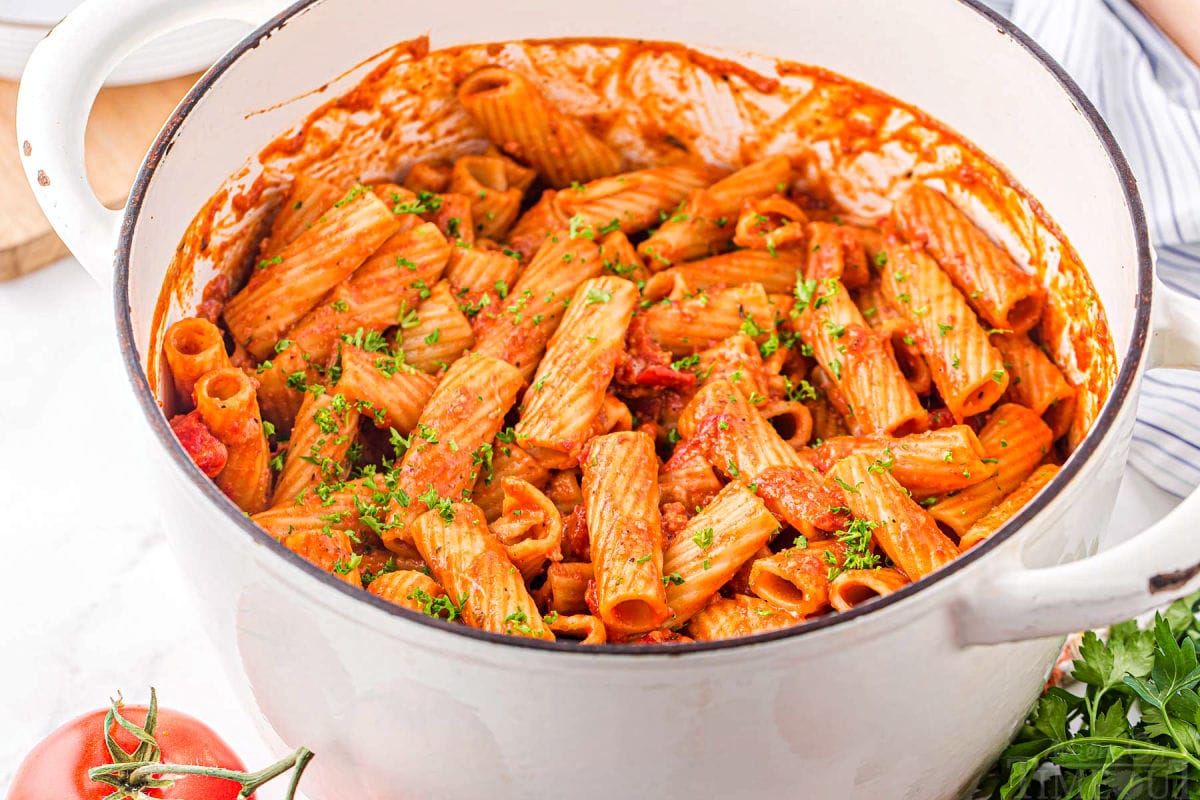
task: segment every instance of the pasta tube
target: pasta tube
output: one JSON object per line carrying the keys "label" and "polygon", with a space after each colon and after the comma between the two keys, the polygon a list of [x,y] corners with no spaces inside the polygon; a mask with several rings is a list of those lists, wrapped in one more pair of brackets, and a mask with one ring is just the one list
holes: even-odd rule
{"label": "pasta tube", "polygon": [[749,588],[757,596],[800,617],[807,617],[821,612],[829,607],[830,568],[840,565],[845,557],[845,546],[835,540],[809,542],[803,547],[786,548],[768,557],[756,559],[752,564],[749,577]]}
{"label": "pasta tube", "polygon": [[884,466],[859,452],[839,461],[829,472],[829,477],[844,490],[847,505],[858,520],[863,521],[864,533],[876,542],[883,551],[910,580],[916,580],[947,564],[957,556],[957,549],[952,541],[941,532],[932,518],[906,492]]}
{"label": "pasta tube", "polygon": [[444,370],[475,342],[472,327],[453,295],[449,283],[443,280],[432,289],[428,298],[421,302],[410,325],[402,324],[401,334],[406,361],[414,367],[427,373],[435,373]]}
{"label": "pasta tube", "polygon": [[503,512],[505,480],[516,479],[528,484],[540,491],[545,490],[550,482],[551,472],[540,464],[521,448],[513,444],[494,443],[488,448],[481,451],[472,501],[483,510],[490,524],[500,517]]}
{"label": "pasta tube", "polygon": [[970,527],[962,536],[959,543],[960,550],[964,552],[999,530],[1004,524],[1026,505],[1057,475],[1059,468],[1053,464],[1045,464],[1035,469],[1015,490],[996,505]]}
{"label": "pasta tube", "polygon": [[897,363],[888,340],[868,327],[861,313],[839,280],[826,278],[820,282],[809,279],[797,281],[798,304],[792,311],[794,327],[810,347],[819,366],[838,388],[838,393],[845,402],[847,427],[866,433],[904,431],[924,423],[926,413]]}
{"label": "pasta tube", "polygon": [[412,539],[437,581],[460,609],[463,620],[470,626],[481,630],[553,641],[555,637],[545,624],[519,573],[509,559],[503,546],[489,530],[482,512],[471,503],[452,503],[443,508],[429,511],[417,517],[411,528]]}
{"label": "pasta tube", "polygon": [[583,463],[582,489],[592,563],[595,571],[596,612],[608,628],[621,633],[643,632],[658,627],[670,616],[663,584],[662,532],[657,481],[658,465],[653,439],[645,433],[621,432],[593,438],[589,445]]}
{"label": "pasta tube", "polygon": [[693,617],[688,626],[688,631],[696,641],[710,641],[743,637],[795,625],[801,620],[761,599],[738,593],[731,598],[715,595],[707,606]]}
{"label": "pasta tube", "polygon": [[561,561],[562,520],[558,511],[550,500],[534,486],[520,479],[510,477],[502,479],[503,496],[502,515],[490,524],[490,528],[504,546],[510,559],[527,581],[542,572],[547,561]]}
{"label": "pasta tube", "polygon": [[882,282],[883,292],[911,323],[913,337],[928,363],[939,393],[957,422],[986,410],[999,400],[1008,386],[1010,378],[999,351],[990,343],[988,336],[962,295],[933,260],[923,252],[900,246],[887,249],[888,259]]}
{"label": "pasta tube", "polygon": [[678,300],[667,298],[652,305],[644,313],[646,330],[655,341],[675,355],[687,355],[704,349],[743,330],[752,331],[755,339],[766,340],[775,330],[775,308],[761,284],[749,284],[725,289],[716,289]]}
{"label": "pasta tube", "polygon": [[292,504],[305,492],[326,481],[341,481],[348,469],[347,453],[356,440],[359,412],[349,403],[344,395],[320,391],[307,393],[288,442],[287,454],[274,489],[270,506]]}
{"label": "pasta tube", "polygon": [[343,345],[340,357],[340,376],[336,384],[336,391],[352,402],[379,428],[396,430],[401,434],[406,434],[416,426],[422,411],[438,383],[437,378],[418,371],[404,362],[402,357],[391,356],[381,352],[369,352],[353,345]]}
{"label": "pasta tube", "polygon": [[746,201],[758,199],[778,191],[790,182],[791,168],[789,159],[782,154],[760,160],[735,172],[704,189],[692,190],[680,212],[671,216],[637,248],[648,260],[663,264],[692,260],[718,252],[731,242],[739,212]]}
{"label": "pasta tube", "polygon": [[215,479],[216,484],[239,508],[248,513],[260,511],[266,506],[271,478],[268,463],[270,454],[262,423],[254,387],[251,381],[242,371],[235,368],[225,368],[207,373],[196,382],[194,389],[196,409],[202,420],[216,438],[227,448],[228,456],[224,467]]}
{"label": "pasta tube", "polygon": [[414,610],[433,614],[433,602],[445,596],[445,593],[435,580],[424,573],[412,570],[399,570],[378,576],[368,585],[368,591],[392,603]]}
{"label": "pasta tube", "polygon": [[677,280],[681,280],[690,290],[695,291],[749,284],[761,284],[769,294],[791,293],[798,271],[803,271],[804,259],[802,252],[794,250],[779,251],[774,255],[764,250],[742,249],[689,262],[662,270],[647,281],[646,294],[651,297],[668,294]]}
{"label": "pasta tube", "polygon": [[261,397],[266,415],[281,432],[288,430],[300,404],[303,385],[320,381],[320,369],[334,357],[339,344],[347,337],[355,338],[377,334],[394,325],[411,326],[420,300],[429,295],[446,265],[452,248],[433,223],[421,223],[412,229],[393,235],[348,278],[336,287],[287,332],[286,338],[276,345],[271,360],[260,364]]}
{"label": "pasta tube", "polygon": [[666,593],[667,602],[674,614],[670,624],[674,626],[688,620],[703,608],[716,593],[771,537],[779,528],[775,519],[763,504],[750,490],[738,483],[730,483],[671,540],[663,557],[663,571],[667,582]]}
{"label": "pasta tube", "polygon": [[867,285],[870,277],[864,248],[853,227],[814,221],[808,225],[808,257],[805,278],[819,282],[837,278],[845,288],[854,289]]}
{"label": "pasta tube", "polygon": [[698,161],[675,164],[634,171],[589,182],[579,187],[561,190],[552,198],[563,218],[576,219],[580,232],[602,235],[618,229],[627,235],[644,230],[661,221],[661,217],[682,202],[691,190],[709,183],[718,173],[712,168]]}
{"label": "pasta tube", "polygon": [[259,360],[265,360],[286,331],[317,304],[325,293],[357,269],[399,227],[391,210],[370,192],[353,190],[335,207],[321,217],[325,220],[306,231],[274,257],[260,262],[247,285],[226,304],[223,317],[235,340]]}
{"label": "pasta tube", "polygon": [[895,204],[893,216],[899,230],[910,242],[919,243],[932,255],[977,312],[992,327],[1020,333],[1028,330],[1038,321],[1046,292],[1034,276],[1021,269],[1009,255],[976,226],[942,194],[920,183],[915,183]]}
{"label": "pasta tube", "polygon": [[1053,440],[1053,434],[1038,415],[1026,407],[1014,404],[1005,404],[996,408],[979,434],[991,468],[988,477],[973,486],[938,498],[928,509],[935,519],[962,537],[972,525],[1020,485],[1047,456]]}
{"label": "pasta tube", "polygon": [[1074,417],[1076,402],[1076,391],[1061,371],[1049,358],[1044,351],[1025,334],[1001,334],[992,336],[992,343],[999,349],[1011,378],[1005,399],[1030,408],[1041,416],[1051,429],[1056,440],[1069,430]]}
{"label": "pasta tube", "polygon": [[703,452],[712,466],[735,481],[747,484],[768,467],[802,467],[805,462],[755,408],[741,390],[726,380],[720,379],[706,384],[691,401],[681,417],[681,428],[687,427],[685,420],[690,417],[694,422],[695,438],[703,443]]}
{"label": "pasta tube", "polygon": [[502,156],[462,156],[454,163],[449,190],[469,198],[476,236],[498,240],[503,238],[518,217],[525,190],[533,178],[532,171],[521,167]]}
{"label": "pasta tube", "polygon": [[418,515],[430,508],[444,508],[446,504],[469,495],[478,475],[476,463],[485,444],[489,448],[520,388],[522,380],[516,369],[497,359],[485,357],[465,357],[454,363],[440,382],[423,410],[401,461],[395,491],[388,498],[387,509],[395,518],[380,534],[389,548],[411,540],[409,528]]}
{"label": "pasta tube", "polygon": [[834,609],[838,611],[847,611],[872,599],[889,595],[908,584],[909,580],[898,570],[889,568],[847,570],[838,575],[829,585],[829,598]]}
{"label": "pasta tube", "polygon": [[602,268],[597,245],[583,237],[571,237],[567,231],[561,231],[545,242],[512,288],[503,304],[495,310],[483,314],[477,331],[475,353],[504,360],[518,368],[525,379],[532,377],[548,341],[555,331],[577,288],[585,281],[598,275]]}
{"label": "pasta tube", "polygon": [[816,449],[817,465],[826,469],[852,453],[861,453],[886,465],[897,482],[914,493],[925,495],[961,489],[984,480],[991,471],[983,460],[988,456],[973,429],[966,425],[955,425],[897,438],[877,437],[838,437],[827,439]]}
{"label": "pasta tube", "polygon": [[459,86],[458,97],[463,106],[480,125],[490,140],[511,156],[534,167],[550,185],[558,188],[620,172],[622,162],[619,154],[589,131],[581,121],[557,109],[531,81],[515,71],[496,66],[488,66],[472,72]]}
{"label": "pasta tube", "polygon": [[561,323],[550,340],[530,388],[525,394],[521,418],[516,427],[516,434],[528,453],[548,468],[560,469],[576,465],[581,451],[606,401],[606,388],[611,381],[617,362],[623,351],[626,331],[638,301],[638,292],[632,283],[621,278],[607,276],[586,280],[574,294]]}
{"label": "pasta tube", "polygon": [[345,195],[345,191],[325,181],[301,173],[295,177],[273,221],[268,235],[261,244],[260,251],[267,260],[275,256],[304,232],[318,223],[320,217],[330,211],[336,202]]}
{"label": "pasta tube", "polygon": [[226,351],[222,333],[215,325],[204,319],[193,317],[179,320],[168,328],[163,345],[163,351],[170,369],[176,393],[180,399],[190,404],[195,383],[206,373],[232,366]]}

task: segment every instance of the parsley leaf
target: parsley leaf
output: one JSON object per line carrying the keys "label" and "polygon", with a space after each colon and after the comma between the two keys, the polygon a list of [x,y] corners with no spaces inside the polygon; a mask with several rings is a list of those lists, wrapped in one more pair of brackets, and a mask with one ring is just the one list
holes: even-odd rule
{"label": "parsley leaf", "polygon": [[[1200,604],[1200,593],[1174,603],[1144,630],[1134,620],[1110,627],[1106,641],[1092,631],[1084,634],[1071,676],[1083,686],[1075,693],[1053,686],[1039,700],[1016,739],[981,783],[976,796],[1015,800],[1080,797],[1095,800],[1194,796],[1200,737],[1200,668],[1195,647],[1200,638],[1200,625],[1195,616]],[[1129,720],[1139,712],[1141,721]]]}
{"label": "parsley leaf", "polygon": [[612,293],[592,287],[588,289],[586,296],[586,305],[589,305],[609,302],[612,298]]}

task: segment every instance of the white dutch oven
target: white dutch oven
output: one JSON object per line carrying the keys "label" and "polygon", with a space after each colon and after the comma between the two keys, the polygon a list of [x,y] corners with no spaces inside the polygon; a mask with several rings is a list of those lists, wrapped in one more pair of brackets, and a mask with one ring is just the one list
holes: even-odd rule
{"label": "white dutch oven", "polygon": [[[608,0],[598,3],[395,3],[390,0],[319,0],[300,3],[245,39],[198,83],[156,139],[123,212],[104,210],[86,184],[82,147],[87,108],[109,69],[142,41],[203,18],[253,18],[264,10],[256,0],[92,0],[52,32],[30,61],[19,100],[19,132],[27,175],[55,227],[90,272],[115,286],[116,324],[136,398],[152,434],[149,451],[162,465],[166,530],[198,593],[212,633],[265,734],[280,747],[304,742],[318,753],[307,790],[317,798],[605,798],[646,797],[947,798],[961,795],[1006,742],[1041,687],[1064,633],[1132,616],[1197,588],[1196,496],[1129,543],[1090,558],[1110,513],[1126,460],[1140,373],[1152,366],[1200,367],[1200,305],[1154,283],[1145,219],[1128,166],[1093,107],[1056,64],[1012,26],[968,0],[758,0],[735,9],[715,0]],[[282,548],[252,524],[194,467],[174,440],[144,376],[151,320],[166,268],[189,219],[228,174],[328,96],[304,94],[397,40],[428,32],[435,47],[471,42],[584,35],[650,38],[760,52],[827,67],[909,101],[952,126],[1008,168],[1060,224],[1090,270],[1119,348],[1120,376],[1097,424],[1050,488],[991,539],[921,583],[866,607],[753,639],[661,649],[613,647],[600,651],[453,629],[354,590]]]}

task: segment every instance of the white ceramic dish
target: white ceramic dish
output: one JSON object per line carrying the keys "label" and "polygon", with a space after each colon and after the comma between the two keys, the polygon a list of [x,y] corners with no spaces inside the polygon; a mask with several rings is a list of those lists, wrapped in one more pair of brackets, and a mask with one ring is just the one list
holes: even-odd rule
{"label": "white ceramic dish", "polygon": [[[1128,166],[1093,107],[1059,68],[1021,33],[970,0],[804,0],[765,0],[732,13],[714,0],[676,0],[648,8],[638,0],[574,6],[540,0],[498,10],[488,3],[450,12],[433,4],[397,7],[388,0],[313,0],[299,3],[236,46],[194,88],[153,145],[124,212],[106,212],[88,190],[82,161],[83,119],[103,75],[133,40],[208,16],[252,16],[260,6],[252,0],[210,0],[185,6],[165,0],[91,0],[52,34],[32,57],[17,111],[26,172],[49,218],[89,271],[114,285],[116,324],[138,404],[150,425],[147,452],[161,464],[166,530],[198,593],[213,636],[267,735],[277,744],[305,742],[318,752],[309,792],[316,798],[726,797],[946,798],[960,796],[1002,747],[1038,693],[1064,633],[1128,617],[1192,590],[1200,583],[1200,544],[1193,535],[1197,496],[1128,543],[1090,558],[1110,513],[1127,454],[1141,373],[1154,366],[1200,367],[1200,306],[1155,283],[1143,211]],[[243,517],[191,463],[171,434],[144,374],[152,317],[167,265],[193,214],[223,180],[272,137],[354,83],[361,56],[425,31],[437,47],[469,42],[582,35],[652,38],[766,53],[825,66],[913,103],[954,128],[1008,168],[1046,207],[1082,255],[1107,313],[1120,362],[1116,385],[1096,425],[1051,486],[998,533],[950,566],[882,601],[795,628],[741,640],[648,650],[619,645],[601,652],[450,628],[351,589],[283,549]],[[308,93],[349,69],[324,92]]]}

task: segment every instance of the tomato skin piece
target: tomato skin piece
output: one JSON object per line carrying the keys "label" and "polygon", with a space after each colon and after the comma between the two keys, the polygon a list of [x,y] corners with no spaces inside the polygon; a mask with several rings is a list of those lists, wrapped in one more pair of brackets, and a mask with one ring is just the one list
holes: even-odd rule
{"label": "tomato skin piece", "polygon": [[[106,710],[98,710],[69,721],[51,733],[30,752],[18,769],[6,800],[102,800],[114,791],[113,787],[90,779],[87,770],[113,762],[104,742],[103,727]],[[221,767],[245,772],[244,764],[224,741],[210,728],[191,716],[159,707],[154,736],[162,750],[162,761],[166,763]],[[180,776],[169,788],[144,791],[147,797],[195,800],[235,800],[241,788],[235,781],[199,776]],[[146,706],[123,706],[120,711],[126,719],[140,726],[144,724],[147,710]],[[137,740],[113,722],[114,739],[129,753],[136,749]]]}

